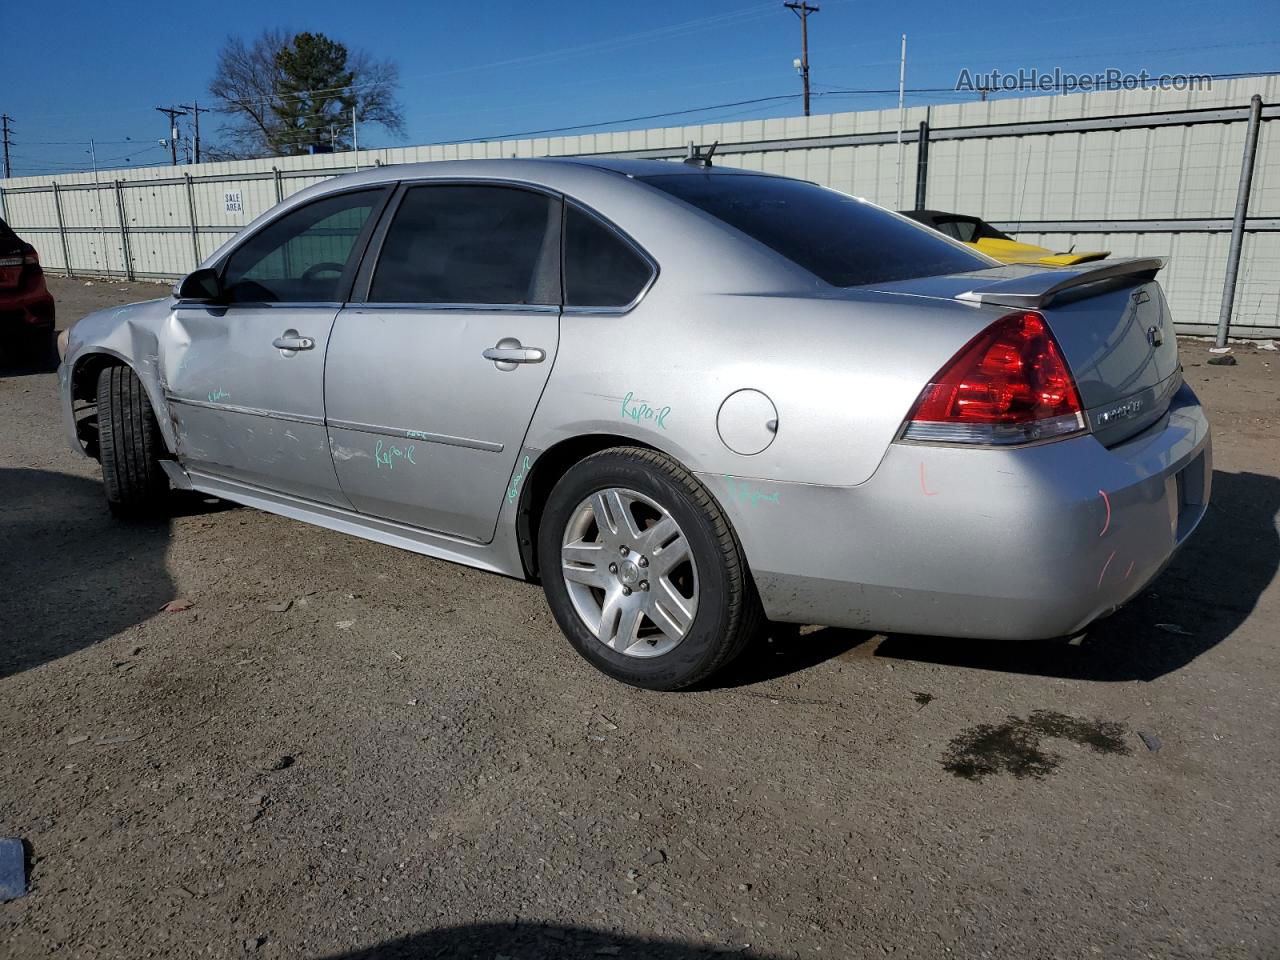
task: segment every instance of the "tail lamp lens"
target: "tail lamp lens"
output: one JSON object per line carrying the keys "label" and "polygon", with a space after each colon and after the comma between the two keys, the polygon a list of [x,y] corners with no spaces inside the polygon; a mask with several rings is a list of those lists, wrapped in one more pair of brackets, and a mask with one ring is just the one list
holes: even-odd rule
{"label": "tail lamp lens", "polygon": [[1086,426],[1076,383],[1044,318],[1039,313],[1027,312],[1005,315],[976,336],[942,368],[918,398],[903,433],[904,439],[981,444],[1017,444],[1082,432]]}

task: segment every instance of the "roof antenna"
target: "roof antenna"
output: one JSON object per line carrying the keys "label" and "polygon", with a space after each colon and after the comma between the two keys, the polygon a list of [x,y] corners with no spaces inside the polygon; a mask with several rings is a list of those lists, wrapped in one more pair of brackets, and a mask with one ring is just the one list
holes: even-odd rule
{"label": "roof antenna", "polygon": [[699,152],[695,146],[694,141],[688,141],[687,154],[683,162],[691,165],[709,168],[712,166],[712,159],[718,146],[718,140],[713,143],[704,154]]}

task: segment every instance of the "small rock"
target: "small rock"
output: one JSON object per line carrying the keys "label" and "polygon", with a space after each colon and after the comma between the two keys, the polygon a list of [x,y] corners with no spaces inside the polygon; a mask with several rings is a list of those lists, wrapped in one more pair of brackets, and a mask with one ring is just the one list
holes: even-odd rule
{"label": "small rock", "polygon": [[131,649],[131,656],[137,656],[145,649],[141,646],[136,646]]}
{"label": "small rock", "polygon": [[666,862],[667,858],[665,852],[659,849],[655,849],[648,852],[642,859],[642,863],[648,866],[654,866]]}
{"label": "small rock", "polygon": [[599,724],[609,731],[618,729],[617,725],[610,720],[606,715],[600,714],[597,719]]}
{"label": "small rock", "polygon": [[194,606],[194,602],[187,599],[179,599],[171,600],[162,607],[162,612],[166,612],[175,613],[188,611]]}
{"label": "small rock", "polygon": [[265,605],[267,610],[271,612],[281,613],[286,612],[292,607],[292,600],[284,600],[282,601],[270,603]]}
{"label": "small rock", "polygon": [[1206,362],[1210,365],[1237,365],[1237,360],[1233,355],[1228,354],[1209,358]]}
{"label": "small rock", "polygon": [[339,629],[346,630],[351,628],[354,624],[354,621],[350,620],[344,620],[342,621],[336,621],[335,626]]}
{"label": "small rock", "polygon": [[1138,735],[1150,752],[1157,752],[1162,746],[1162,741],[1157,735],[1148,733],[1142,731],[1138,731]]}
{"label": "small rock", "polygon": [[279,771],[284,770],[292,766],[295,762],[295,757],[288,755],[283,755],[273,763],[269,769],[272,771]]}
{"label": "small rock", "polygon": [[66,740],[68,746],[73,746],[86,741],[90,739],[88,735],[77,735],[69,738]]}
{"label": "small rock", "polygon": [[752,885],[749,883],[740,883],[736,886],[739,892],[748,892],[752,889]]}

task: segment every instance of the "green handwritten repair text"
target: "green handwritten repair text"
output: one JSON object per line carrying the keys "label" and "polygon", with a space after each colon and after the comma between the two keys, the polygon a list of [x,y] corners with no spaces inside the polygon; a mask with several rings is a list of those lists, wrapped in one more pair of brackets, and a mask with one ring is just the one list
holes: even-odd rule
{"label": "green handwritten repair text", "polygon": [[385,445],[380,438],[376,443],[375,452],[375,464],[379,470],[384,464],[390,469],[394,468],[394,459],[402,459],[411,464],[417,465],[412,456],[417,445],[411,444],[404,448],[394,445]]}
{"label": "green handwritten repair text", "polygon": [[664,406],[660,408],[652,408],[644,401],[635,401],[633,392],[629,391],[623,399],[621,405],[621,415],[638,423],[642,421],[652,421],[659,427],[665,430],[665,420],[671,410],[671,406]]}
{"label": "green handwritten repair text", "polygon": [[231,394],[221,389],[215,391],[208,394],[208,401],[212,403],[224,400],[229,399]]}
{"label": "green handwritten repair text", "polygon": [[530,466],[530,460],[528,456],[524,456],[516,472],[513,476],[507,494],[507,498],[509,502],[513,502],[517,496],[519,491],[520,485],[527,474]]}
{"label": "green handwritten repair text", "polygon": [[779,493],[766,494],[753,490],[742,484],[736,482],[733,478],[726,475],[725,479],[728,485],[730,494],[732,498],[754,505],[761,501],[770,502],[774,504],[779,504]]}

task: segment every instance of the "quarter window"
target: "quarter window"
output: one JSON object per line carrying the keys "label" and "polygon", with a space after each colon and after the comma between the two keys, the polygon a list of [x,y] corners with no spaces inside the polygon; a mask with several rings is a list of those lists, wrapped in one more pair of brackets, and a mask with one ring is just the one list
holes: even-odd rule
{"label": "quarter window", "polygon": [[632,303],[645,287],[653,273],[651,267],[635,249],[601,221],[569,205],[565,220],[565,252],[564,265],[566,305],[588,307],[621,307]]}
{"label": "quarter window", "polygon": [[432,185],[408,189],[383,242],[368,298],[373,302],[459,304],[558,304],[560,299],[559,268],[559,203],[546,195],[518,188],[478,185]]}
{"label": "quarter window", "polygon": [[231,254],[227,262],[223,282],[230,302],[325,302],[337,300],[340,296],[339,285],[362,231],[381,195],[382,190],[367,190],[328,196],[285,214],[252,236]]}

